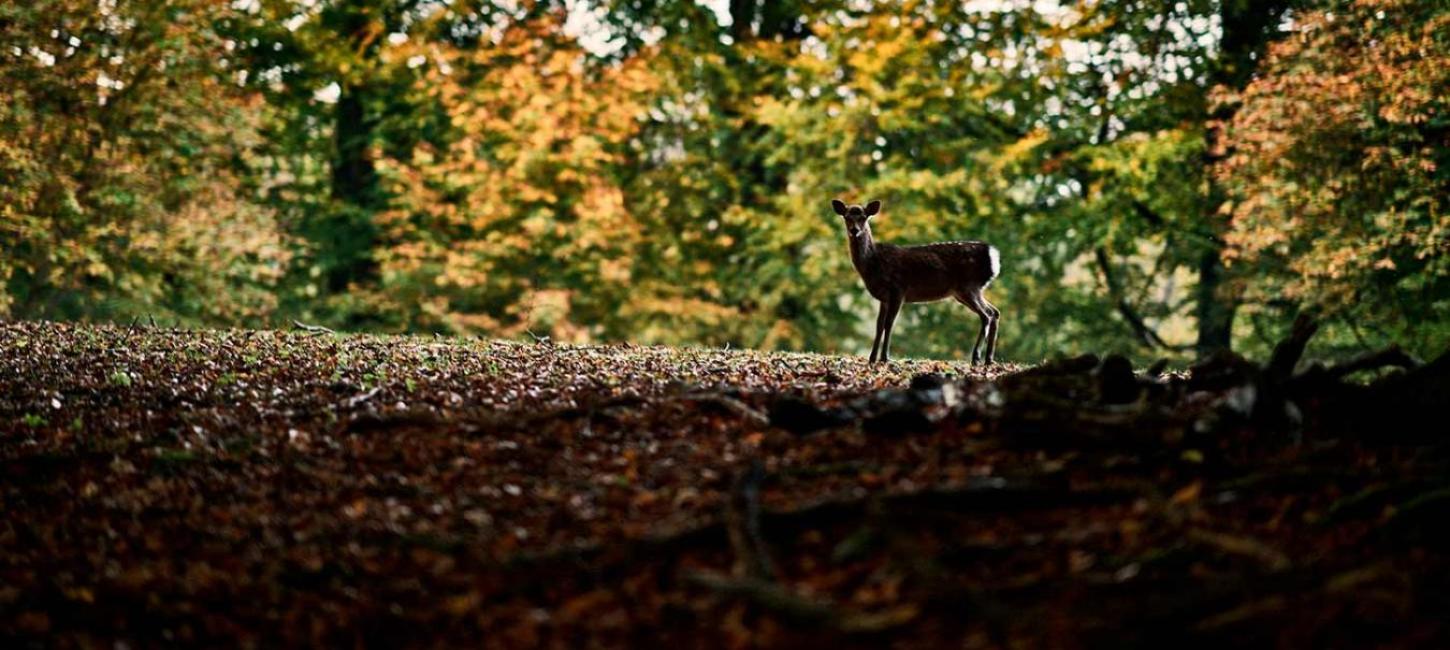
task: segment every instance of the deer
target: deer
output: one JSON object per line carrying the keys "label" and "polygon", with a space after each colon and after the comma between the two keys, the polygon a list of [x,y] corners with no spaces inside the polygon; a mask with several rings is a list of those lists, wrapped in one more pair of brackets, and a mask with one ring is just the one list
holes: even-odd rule
{"label": "deer", "polygon": [[870,295],[880,303],[876,324],[876,331],[869,362],[888,362],[893,325],[903,304],[931,302],[951,298],[964,305],[978,316],[981,324],[971,356],[973,366],[981,363],[980,350],[985,339],[985,364],[993,364],[1000,311],[984,298],[983,293],[1000,272],[1000,252],[994,247],[982,241],[959,241],[903,246],[875,242],[869,221],[881,211],[881,201],[874,200],[865,205],[849,205],[838,199],[832,201],[833,210],[843,219],[848,237],[850,258]]}

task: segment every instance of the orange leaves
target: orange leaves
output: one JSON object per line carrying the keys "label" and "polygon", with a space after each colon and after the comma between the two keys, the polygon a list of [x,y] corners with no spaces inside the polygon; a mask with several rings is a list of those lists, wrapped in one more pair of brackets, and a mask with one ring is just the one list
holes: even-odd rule
{"label": "orange leaves", "polygon": [[[382,217],[392,243],[380,256],[389,282],[387,299],[396,302],[398,313],[412,314],[416,303],[431,300],[443,307],[427,317],[469,332],[481,326],[498,335],[530,327],[523,304],[564,287],[623,285],[634,275],[627,256],[643,233],[627,206],[613,169],[620,161],[620,147],[636,134],[646,92],[656,87],[644,54],[619,65],[595,65],[577,43],[560,34],[557,15],[513,25],[501,33],[495,46],[438,52],[451,72],[429,74],[425,85],[453,129],[441,146],[428,148],[428,156],[383,162],[395,180],[396,206]],[[588,330],[573,323],[567,301],[558,318],[549,320],[555,333],[571,340],[589,338]],[[525,319],[500,330],[505,312]]]}
{"label": "orange leaves", "polygon": [[1247,87],[1222,143],[1225,156],[1214,173],[1231,191],[1231,228],[1226,236],[1237,259],[1287,270],[1287,282],[1277,289],[1290,297],[1342,308],[1356,303],[1355,295],[1370,282],[1370,274],[1407,270],[1395,259],[1420,254],[1424,241],[1437,239],[1450,222],[1436,176],[1435,147],[1424,140],[1427,120],[1446,109],[1443,88],[1450,86],[1450,46],[1422,28],[1423,24],[1449,24],[1450,13],[1413,2],[1360,2],[1351,13],[1330,18],[1320,13],[1298,16],[1299,33],[1272,46],[1258,78]]}

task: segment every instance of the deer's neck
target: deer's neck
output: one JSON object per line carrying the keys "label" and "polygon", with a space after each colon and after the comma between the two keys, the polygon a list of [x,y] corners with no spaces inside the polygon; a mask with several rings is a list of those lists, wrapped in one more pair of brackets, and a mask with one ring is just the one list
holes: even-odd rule
{"label": "deer's neck", "polygon": [[850,253],[853,264],[859,272],[864,272],[865,265],[872,260],[876,253],[876,247],[871,232],[868,230],[859,237],[849,238],[850,249]]}

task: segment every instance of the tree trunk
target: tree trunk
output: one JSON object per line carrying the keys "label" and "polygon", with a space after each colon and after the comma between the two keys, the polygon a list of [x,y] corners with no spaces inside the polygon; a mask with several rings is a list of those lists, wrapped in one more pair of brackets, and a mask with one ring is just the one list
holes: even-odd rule
{"label": "tree trunk", "polygon": [[[1223,262],[1225,242],[1222,236],[1228,225],[1220,211],[1227,194],[1211,174],[1211,168],[1223,154],[1222,129],[1236,110],[1232,107],[1210,107],[1205,126],[1206,153],[1205,168],[1207,190],[1203,216],[1211,235],[1200,258],[1198,271],[1197,314],[1198,323],[1196,348],[1201,357],[1217,351],[1231,349],[1233,324],[1240,297]],[[1219,57],[1209,79],[1209,87],[1221,86],[1241,90],[1247,85],[1267,44],[1277,34],[1277,26],[1290,2],[1283,0],[1224,0],[1221,8],[1222,32]]]}
{"label": "tree trunk", "polygon": [[331,196],[338,205],[326,219],[319,234],[324,238],[327,255],[331,258],[325,266],[328,289],[333,292],[345,291],[351,284],[369,281],[374,275],[377,267],[371,253],[376,241],[376,227],[372,220],[373,214],[380,206],[379,180],[372,154],[373,124],[367,113],[365,88],[349,84],[342,87],[334,112],[334,150],[331,162],[332,180]]}
{"label": "tree trunk", "polygon": [[361,206],[372,204],[376,193],[377,175],[370,151],[371,125],[367,118],[362,88],[352,85],[342,87],[335,109],[335,125],[334,154],[332,162],[332,197],[337,200]]}
{"label": "tree trunk", "polygon": [[732,21],[730,33],[735,44],[740,44],[754,35],[754,25],[757,5],[756,0],[729,0],[729,11]]}
{"label": "tree trunk", "polygon": [[1206,357],[1218,350],[1231,350],[1232,338],[1232,325],[1236,314],[1237,300],[1236,296],[1226,294],[1223,284],[1224,267],[1221,258],[1222,246],[1215,246],[1203,253],[1199,265],[1197,312],[1198,325],[1196,349],[1200,357]]}

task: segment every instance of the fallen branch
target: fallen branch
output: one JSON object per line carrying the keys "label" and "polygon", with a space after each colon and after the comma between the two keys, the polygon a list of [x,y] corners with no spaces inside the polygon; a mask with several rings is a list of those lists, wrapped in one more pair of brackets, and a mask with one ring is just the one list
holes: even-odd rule
{"label": "fallen branch", "polygon": [[685,401],[711,405],[740,416],[754,426],[761,427],[768,426],[770,421],[766,414],[750,406],[741,400],[719,393],[691,393],[678,398]]}
{"label": "fallen branch", "polygon": [[1397,367],[1407,370],[1411,370],[1421,365],[1419,361],[1395,345],[1375,352],[1367,353],[1332,366],[1322,370],[1323,376],[1333,379],[1340,379],[1362,371],[1377,370],[1388,367]]}
{"label": "fallen branch", "polygon": [[1246,536],[1224,533],[1198,528],[1187,530],[1185,537],[1191,542],[1213,548],[1226,554],[1240,556],[1258,561],[1268,570],[1276,572],[1285,571],[1291,567],[1291,561],[1284,553],[1258,540]]}
{"label": "fallen branch", "polygon": [[307,324],[297,320],[293,320],[292,322],[295,328],[311,333],[322,334],[322,333],[331,334],[336,332],[330,328],[324,326]]}
{"label": "fallen branch", "polygon": [[1069,375],[1078,375],[1091,371],[1099,365],[1100,359],[1096,354],[1087,353],[1079,356],[1054,359],[1037,366],[1003,377],[1002,383],[1007,383],[1012,380],[1050,376]]}
{"label": "fallen branch", "polygon": [[784,586],[758,579],[730,577],[711,572],[694,572],[685,577],[688,582],[724,596],[743,599],[793,624],[823,627],[847,633],[867,633],[884,631],[908,623],[917,616],[918,610],[911,606],[902,606],[878,613],[861,613],[839,608],[829,601],[800,595]]}
{"label": "fallen branch", "polygon": [[[1385,442],[1445,442],[1444,429],[1433,424],[1442,421],[1445,395],[1450,394],[1450,350],[1428,363],[1414,366],[1405,372],[1393,374],[1366,386],[1345,383],[1325,408],[1325,418],[1332,422],[1338,422],[1360,438]],[[1376,360],[1372,354],[1363,362],[1395,360],[1395,355],[1390,353]],[[1306,386],[1313,382],[1300,382]]]}
{"label": "fallen branch", "polygon": [[355,407],[367,401],[375,396],[382,390],[382,386],[378,385],[363,393],[354,396],[348,399],[344,403],[344,407],[350,409]]}
{"label": "fallen branch", "polygon": [[1288,599],[1283,595],[1278,594],[1261,599],[1252,601],[1246,604],[1212,616],[1202,619],[1194,625],[1193,629],[1198,632],[1209,632],[1240,625],[1267,616],[1276,616],[1282,613],[1288,606]]}

